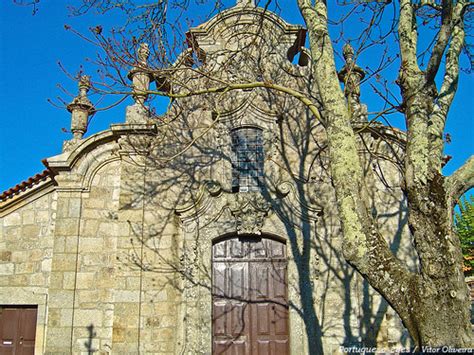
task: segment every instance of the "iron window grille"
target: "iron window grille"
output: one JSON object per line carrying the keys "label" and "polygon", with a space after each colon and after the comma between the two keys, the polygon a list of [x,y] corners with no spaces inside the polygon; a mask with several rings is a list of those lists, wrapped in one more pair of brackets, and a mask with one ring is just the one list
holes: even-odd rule
{"label": "iron window grille", "polygon": [[232,162],[232,192],[249,192],[260,191],[263,184],[264,164],[264,156],[262,130],[258,128],[250,127],[237,128],[231,132],[233,157]]}

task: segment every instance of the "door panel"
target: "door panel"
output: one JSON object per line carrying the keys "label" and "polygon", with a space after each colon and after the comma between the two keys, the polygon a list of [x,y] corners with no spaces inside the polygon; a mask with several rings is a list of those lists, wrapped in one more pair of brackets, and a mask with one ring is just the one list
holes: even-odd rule
{"label": "door panel", "polygon": [[214,325],[213,323],[214,329],[214,336],[225,336],[228,332],[227,333],[226,314],[226,305],[225,303],[221,304],[214,302],[213,310],[214,314]]}
{"label": "door panel", "polygon": [[245,334],[244,333],[247,315],[246,308],[246,304],[242,302],[233,302],[227,306],[230,322],[228,329],[231,330],[227,333],[232,335],[236,339],[240,337],[244,338]]}
{"label": "door panel", "polygon": [[[248,287],[248,265],[245,263],[232,263],[221,261],[213,263],[213,344],[214,352],[218,354],[248,354],[249,341],[245,329],[248,322],[248,310],[245,298]],[[218,245],[213,250],[219,253],[217,257],[225,261],[226,256],[242,258],[243,254],[240,245],[232,244],[228,243],[228,245]]]}
{"label": "door panel", "polygon": [[288,354],[288,311],[286,297],[286,265],[280,261],[271,259],[267,261],[261,261],[250,263],[251,292],[250,297],[252,302],[250,303],[252,318],[251,322],[254,326],[252,330],[252,337],[254,345],[254,349],[253,354]]}
{"label": "door panel", "polygon": [[20,331],[19,348],[20,352],[18,354],[26,355],[27,354],[34,354],[35,338],[36,332],[37,310],[36,308],[25,308],[27,309],[22,309],[20,319]]}
{"label": "door panel", "polygon": [[289,354],[289,344],[288,339],[284,340],[279,340],[275,341],[274,346],[275,346],[275,350],[273,354],[277,355],[280,354]]}
{"label": "door panel", "polygon": [[19,312],[15,309],[4,308],[1,310],[0,321],[0,353],[5,355],[14,354],[16,348],[18,327],[19,323]]}
{"label": "door panel", "polygon": [[258,341],[258,354],[270,354],[270,342],[268,341]]}
{"label": "door panel", "polygon": [[226,296],[230,294],[234,300],[241,300],[245,298],[246,287],[248,287],[247,282],[247,270],[248,268],[246,264],[242,263],[234,263],[236,264],[229,265],[228,268],[230,275],[226,275],[226,279],[229,284],[231,293],[226,292]]}
{"label": "door panel", "polygon": [[268,238],[248,237],[236,237],[216,243],[213,248],[213,354],[239,354],[284,355],[289,353],[288,319],[286,267],[286,249],[285,244]]}
{"label": "door panel", "polygon": [[1,306],[0,315],[0,354],[30,355],[34,354],[35,337],[36,331],[37,309],[36,307],[27,307]]}

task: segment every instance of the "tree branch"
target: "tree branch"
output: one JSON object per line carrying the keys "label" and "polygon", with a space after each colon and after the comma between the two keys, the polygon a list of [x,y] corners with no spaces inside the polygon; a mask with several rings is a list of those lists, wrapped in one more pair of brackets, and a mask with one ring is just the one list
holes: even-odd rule
{"label": "tree branch", "polygon": [[450,176],[446,179],[445,186],[448,199],[452,199],[453,204],[466,192],[470,189],[474,187],[474,155],[470,155],[472,156],[459,168]]}
{"label": "tree branch", "polygon": [[[149,90],[140,92],[145,95],[153,95],[167,97],[174,99],[186,98],[208,94],[224,93],[235,90],[246,90],[256,88],[265,88],[274,90],[283,93],[288,94],[301,102],[309,109],[316,119],[324,125],[324,121],[322,118],[318,108],[311,98],[299,91],[288,87],[268,82],[251,82],[247,83],[228,83],[218,86],[184,92],[175,92],[177,93],[161,91]],[[133,92],[127,91],[114,91],[107,94],[124,95],[128,96],[133,94]]]}
{"label": "tree branch", "polygon": [[402,62],[402,69],[410,68],[419,71],[417,60],[417,28],[414,10],[411,0],[400,0],[400,11],[399,26],[398,30],[400,46],[400,51]]}
{"label": "tree branch", "polygon": [[429,141],[428,140],[428,118],[433,99],[427,91],[425,75],[419,67],[417,60],[417,27],[414,9],[414,6],[410,0],[402,0],[400,6],[399,25],[398,30],[401,59],[401,63],[398,83],[402,91],[403,103],[405,107],[405,112],[407,131],[407,140],[405,166],[405,179],[407,191],[417,192],[420,186],[424,186],[428,178]]}
{"label": "tree branch", "polygon": [[465,6],[465,1],[459,1],[456,6],[453,13],[453,20],[454,24],[450,44],[446,56],[446,66],[444,78],[437,100],[430,118],[429,130],[430,150],[430,168],[440,171],[442,166],[443,146],[444,148],[443,135],[448,113],[458,87],[459,71],[459,59],[464,43],[465,35],[463,17]]}
{"label": "tree branch", "polygon": [[449,42],[452,30],[452,15],[453,5],[451,0],[443,0],[442,7],[442,22],[441,27],[438,34],[437,39],[432,51],[431,56],[428,63],[426,71],[426,78],[427,82],[433,82],[437,73],[445,50]]}
{"label": "tree branch", "polygon": [[[147,91],[145,94],[163,96],[176,99],[202,95],[211,93],[221,93],[236,90],[240,90],[258,88],[265,88],[288,94],[302,102],[311,112],[317,120],[324,124],[318,108],[312,100],[307,96],[299,91],[292,89],[288,87],[268,82],[252,82],[248,83],[229,83],[224,85],[180,93],[168,93],[160,91]],[[121,94],[131,94],[130,92]]]}

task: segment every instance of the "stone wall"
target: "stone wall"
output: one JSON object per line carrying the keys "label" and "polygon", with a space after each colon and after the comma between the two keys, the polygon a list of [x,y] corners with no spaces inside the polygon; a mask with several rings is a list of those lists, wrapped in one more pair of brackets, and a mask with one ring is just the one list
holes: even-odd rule
{"label": "stone wall", "polygon": [[[147,123],[146,111],[135,106],[127,111],[127,123],[84,139],[80,137],[68,144],[65,153],[47,160],[56,184],[46,193],[26,192],[24,205],[13,205],[3,214],[0,241],[0,304],[39,304],[37,350],[49,354],[76,354],[89,352],[127,354],[210,354],[212,350],[212,244],[224,235],[261,234],[277,238],[286,244],[288,259],[288,289],[291,354],[310,353],[309,346],[321,347],[327,353],[337,353],[341,345],[393,345],[406,340],[394,312],[342,258],[340,227],[327,159],[327,145],[323,128],[297,99],[259,89],[177,100],[156,126]],[[208,76],[232,74],[230,70],[248,75],[267,75],[273,81],[304,92],[308,89],[306,78],[310,68],[292,64],[288,59],[288,48],[302,39],[303,31],[266,12],[262,26],[256,26],[260,9],[242,14],[234,9],[191,31],[203,44],[209,60],[215,58],[216,72]],[[405,225],[406,213],[399,184],[400,176],[393,162],[402,150],[362,132],[361,150],[374,213],[393,248],[403,260],[410,262],[414,257]],[[232,193],[232,130],[250,126],[261,130],[265,156],[263,186],[260,192]],[[210,83],[187,74],[183,66],[184,89],[205,87]],[[252,30],[270,31],[269,37],[261,36],[262,44],[250,42],[241,50]],[[265,59],[265,72],[255,74],[244,59]],[[223,73],[220,66],[226,59],[229,73]],[[247,21],[248,26],[233,26],[239,21]],[[225,58],[221,58],[222,50],[230,50]],[[245,30],[244,36],[232,33]]]}
{"label": "stone wall", "polygon": [[54,254],[51,279],[46,353],[81,351],[85,351],[88,346],[95,349],[106,349],[112,345],[112,326],[114,310],[114,277],[117,242],[119,228],[115,220],[118,203],[119,175],[119,163],[110,163],[95,173],[89,190],[86,194],[79,191],[61,190],[61,183],[66,184],[66,178],[59,177],[58,206],[54,243]]}
{"label": "stone wall", "polygon": [[11,207],[3,210],[0,217],[0,305],[38,305],[38,314],[35,349],[38,354],[43,352],[45,344],[45,333],[47,318],[48,292],[51,274],[55,220],[57,208],[57,194],[50,190],[46,192],[40,192],[21,202],[14,201],[10,202]]}
{"label": "stone wall", "polygon": [[[23,204],[6,211],[2,219],[0,304],[38,304],[37,348],[46,353],[84,353],[91,349],[104,353],[211,353],[211,244],[219,237],[244,231],[277,236],[285,240],[288,250],[288,296],[292,306],[290,313],[291,350],[293,354],[308,353],[308,335],[320,328],[321,346],[330,353],[337,352],[340,346],[358,344],[391,346],[405,340],[399,321],[393,312],[343,259],[340,250],[340,232],[334,194],[323,157],[312,167],[310,179],[301,185],[283,166],[277,139],[273,144],[272,160],[265,163],[268,188],[264,193],[232,194],[228,188],[231,165],[228,160],[222,160],[197,174],[191,169],[184,178],[182,170],[157,168],[158,157],[152,154],[145,158],[133,149],[154,137],[137,134],[132,130],[113,143],[104,143],[100,149],[90,151],[72,167],[55,178],[57,187],[38,197],[33,191]],[[402,256],[406,256],[410,241],[404,229],[399,187],[394,182],[389,190],[379,180],[374,180],[374,204],[388,234],[393,235]],[[380,162],[387,176],[396,176],[389,164]],[[294,154],[285,160],[297,163],[299,159]]]}
{"label": "stone wall", "polygon": [[[173,220],[174,212],[164,208],[164,196],[156,186],[162,186],[165,178],[158,168],[151,166],[151,162],[134,153],[135,149],[147,137],[133,136],[121,140],[121,154],[126,154],[126,158],[122,160],[121,175],[121,189],[117,219],[121,226],[117,251],[115,312],[113,336],[114,350],[120,353],[146,353],[169,354],[176,353],[180,346],[177,333],[178,311],[180,302],[179,289],[175,282],[177,258],[177,240]],[[165,191],[172,187],[169,183]]]}

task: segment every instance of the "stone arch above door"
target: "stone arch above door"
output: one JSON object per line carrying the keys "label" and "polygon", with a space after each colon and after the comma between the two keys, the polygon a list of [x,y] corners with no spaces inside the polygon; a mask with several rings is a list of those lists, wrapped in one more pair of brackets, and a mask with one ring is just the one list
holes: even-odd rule
{"label": "stone arch above door", "polygon": [[245,235],[234,235],[216,240],[212,246],[212,318],[213,323],[212,332],[213,354],[247,354],[251,355],[270,354],[280,355],[289,354],[289,320],[287,286],[287,265],[286,244],[282,241],[267,236]]}

